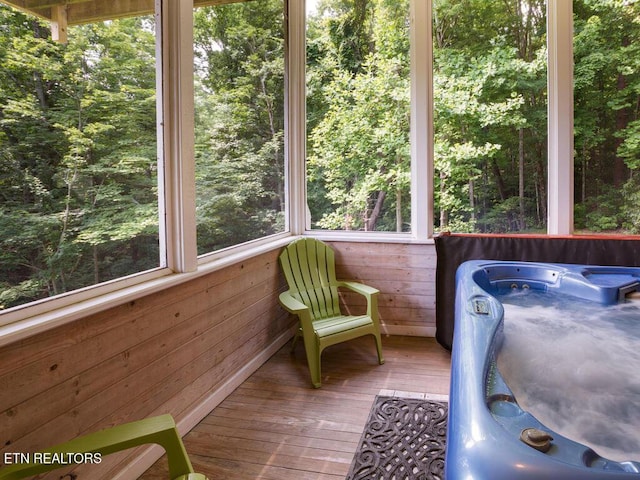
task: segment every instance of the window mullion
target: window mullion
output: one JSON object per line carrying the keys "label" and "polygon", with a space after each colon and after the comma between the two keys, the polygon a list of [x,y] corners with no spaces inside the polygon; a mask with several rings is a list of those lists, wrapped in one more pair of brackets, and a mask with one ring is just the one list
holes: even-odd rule
{"label": "window mullion", "polygon": [[170,269],[177,272],[189,272],[197,269],[197,260],[195,198],[194,120],[193,47],[193,0],[162,0],[161,42],[162,46],[161,105],[160,112],[163,129],[162,154],[164,166],[161,185],[164,189],[165,216],[164,220],[167,264]]}
{"label": "window mullion", "polygon": [[547,8],[548,54],[548,89],[549,93],[548,108],[548,234],[568,235],[573,232],[574,170],[573,147],[574,138],[573,127],[573,31],[572,2],[564,0],[548,0]]}
{"label": "window mullion", "polygon": [[286,147],[286,186],[288,194],[288,227],[292,234],[298,235],[305,232],[307,221],[305,160],[306,156],[306,84],[305,77],[306,55],[305,20],[305,0],[289,0],[286,5],[287,13],[287,45],[286,88],[286,122],[285,131],[287,136]]}
{"label": "window mullion", "polygon": [[411,231],[414,240],[424,240],[432,236],[434,220],[433,185],[434,166],[433,147],[433,110],[432,9],[432,1],[411,0],[411,37],[410,46],[411,68],[411,130],[410,134],[411,156]]}

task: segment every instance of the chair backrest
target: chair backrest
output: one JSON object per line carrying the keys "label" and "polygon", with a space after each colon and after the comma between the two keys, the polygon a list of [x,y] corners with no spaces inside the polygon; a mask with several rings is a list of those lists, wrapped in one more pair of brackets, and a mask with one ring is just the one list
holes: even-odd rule
{"label": "chair backrest", "polygon": [[278,257],[291,294],[311,309],[312,319],[320,319],[340,315],[338,290],[335,272],[335,259],[334,252],[327,244],[312,238],[300,238],[289,244]]}

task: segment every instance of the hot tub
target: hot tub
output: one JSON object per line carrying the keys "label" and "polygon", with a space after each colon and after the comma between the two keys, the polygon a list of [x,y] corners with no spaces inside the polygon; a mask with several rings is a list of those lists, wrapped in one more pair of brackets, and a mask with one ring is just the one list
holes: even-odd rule
{"label": "hot tub", "polygon": [[[504,335],[504,306],[497,298],[508,292],[529,292],[580,301],[589,309],[591,305],[615,306],[640,290],[640,268],[610,267],[514,262],[482,261],[467,261],[456,270],[455,331],[452,350],[451,383],[445,473],[447,480],[594,479],[640,479],[640,458],[610,460],[590,447],[549,428],[521,406],[497,365],[503,343],[509,342]],[[640,430],[640,418],[636,417],[630,420],[636,430]],[[629,379],[619,378],[623,385]],[[633,403],[640,403],[638,394]]]}

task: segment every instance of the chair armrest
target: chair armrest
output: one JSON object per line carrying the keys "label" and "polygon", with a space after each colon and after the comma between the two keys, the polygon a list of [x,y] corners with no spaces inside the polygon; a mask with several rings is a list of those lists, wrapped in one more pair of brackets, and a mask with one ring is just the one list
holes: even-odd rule
{"label": "chair armrest", "polygon": [[298,317],[300,324],[303,329],[303,335],[306,339],[307,336],[312,334],[313,330],[311,311],[309,307],[291,295],[292,294],[288,291],[280,293],[279,298],[280,302],[284,309]]}
{"label": "chair armrest", "polygon": [[172,417],[167,414],[108,428],[104,430],[85,435],[43,451],[41,455],[47,455],[48,461],[33,461],[29,463],[16,464],[0,469],[0,479],[4,480],[21,479],[61,467],[78,463],[77,458],[86,458],[81,455],[63,455],[67,454],[83,454],[98,453],[102,455],[107,455],[141,445],[154,443],[163,447],[167,454],[170,477],[175,478],[185,475],[189,478],[207,478],[203,476],[196,476]]}
{"label": "chair armrest", "polygon": [[370,316],[374,324],[378,325],[379,320],[378,307],[378,298],[379,290],[370,286],[358,282],[348,281],[337,281],[337,287],[344,287],[365,297],[367,302],[367,315]]}
{"label": "chair armrest", "polygon": [[338,286],[347,288],[355,292],[368,297],[379,293],[379,290],[370,286],[358,282],[348,281],[338,281]]}
{"label": "chair armrest", "polygon": [[279,299],[282,306],[288,311],[293,314],[299,314],[304,311],[308,311],[310,309],[306,305],[297,299],[293,297],[289,291],[285,291],[279,295]]}

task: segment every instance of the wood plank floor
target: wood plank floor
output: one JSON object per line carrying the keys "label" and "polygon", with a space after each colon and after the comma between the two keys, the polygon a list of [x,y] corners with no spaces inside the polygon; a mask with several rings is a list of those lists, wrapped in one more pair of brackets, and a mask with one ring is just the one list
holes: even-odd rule
{"label": "wood plank floor", "polygon": [[[378,366],[373,338],[369,336],[330,347],[324,351],[322,362],[323,386],[319,389],[312,389],[301,341],[294,354],[290,354],[290,343],[285,346],[225,400],[185,437],[184,442],[196,471],[207,475],[209,479],[242,480],[266,479],[283,480],[343,480],[347,474],[374,398],[382,389],[447,395],[449,391],[450,355],[433,338],[383,336],[384,365]],[[148,480],[167,480],[167,464],[163,457],[139,479]]]}

